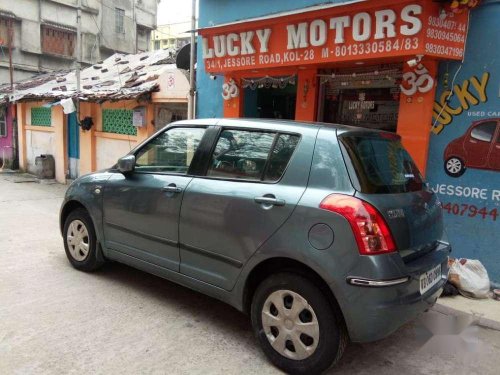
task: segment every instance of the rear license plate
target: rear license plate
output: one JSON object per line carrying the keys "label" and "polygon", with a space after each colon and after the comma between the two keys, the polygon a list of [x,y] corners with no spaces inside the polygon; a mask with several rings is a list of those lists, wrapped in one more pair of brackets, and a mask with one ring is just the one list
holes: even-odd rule
{"label": "rear license plate", "polygon": [[422,295],[438,283],[441,277],[441,265],[439,265],[426,272],[420,276],[420,294]]}

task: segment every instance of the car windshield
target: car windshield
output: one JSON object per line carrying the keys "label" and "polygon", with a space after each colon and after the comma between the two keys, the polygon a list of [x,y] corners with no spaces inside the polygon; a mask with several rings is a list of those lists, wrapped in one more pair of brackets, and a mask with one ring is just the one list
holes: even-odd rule
{"label": "car windshield", "polygon": [[424,183],[423,179],[417,167],[409,154],[403,147],[398,137],[394,135],[385,133],[348,134],[339,136],[340,140],[348,154],[353,166],[359,182],[361,192],[366,193],[379,194],[402,193],[422,190]]}

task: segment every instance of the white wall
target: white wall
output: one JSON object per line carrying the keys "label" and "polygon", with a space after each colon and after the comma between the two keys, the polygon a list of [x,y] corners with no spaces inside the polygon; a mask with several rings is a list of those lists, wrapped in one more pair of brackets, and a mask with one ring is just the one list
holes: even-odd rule
{"label": "white wall", "polygon": [[26,130],[26,138],[27,168],[28,172],[35,173],[36,169],[35,164],[35,158],[43,154],[49,154],[55,156],[55,134],[52,132],[36,131]]}
{"label": "white wall", "polygon": [[131,149],[135,147],[136,143],[135,141],[120,140],[97,137],[96,140],[96,166],[97,170],[105,169],[110,167],[114,165],[119,158],[127,154]]}

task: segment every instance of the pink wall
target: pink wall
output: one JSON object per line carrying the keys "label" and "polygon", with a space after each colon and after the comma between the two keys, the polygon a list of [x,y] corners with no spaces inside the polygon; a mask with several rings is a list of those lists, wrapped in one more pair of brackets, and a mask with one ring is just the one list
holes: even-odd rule
{"label": "pink wall", "polygon": [[[7,121],[7,136],[5,137],[0,136],[0,159],[10,160],[9,161],[8,165],[11,165],[11,161],[13,153],[12,146],[12,134],[13,129],[12,122],[12,114],[13,106],[8,105],[6,121]],[[4,163],[0,162],[0,167],[2,167]]]}

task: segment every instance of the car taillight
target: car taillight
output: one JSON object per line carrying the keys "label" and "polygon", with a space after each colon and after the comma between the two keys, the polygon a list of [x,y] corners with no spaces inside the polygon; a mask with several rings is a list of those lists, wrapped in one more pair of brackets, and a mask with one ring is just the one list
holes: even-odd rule
{"label": "car taillight", "polygon": [[378,211],[370,204],[360,199],[350,196],[339,194],[331,194],[324,199],[320,204],[320,208],[337,213],[345,217],[348,221],[353,231],[358,247],[360,254],[365,255],[374,255],[392,252],[396,250],[395,244],[390,231],[384,219]]}

